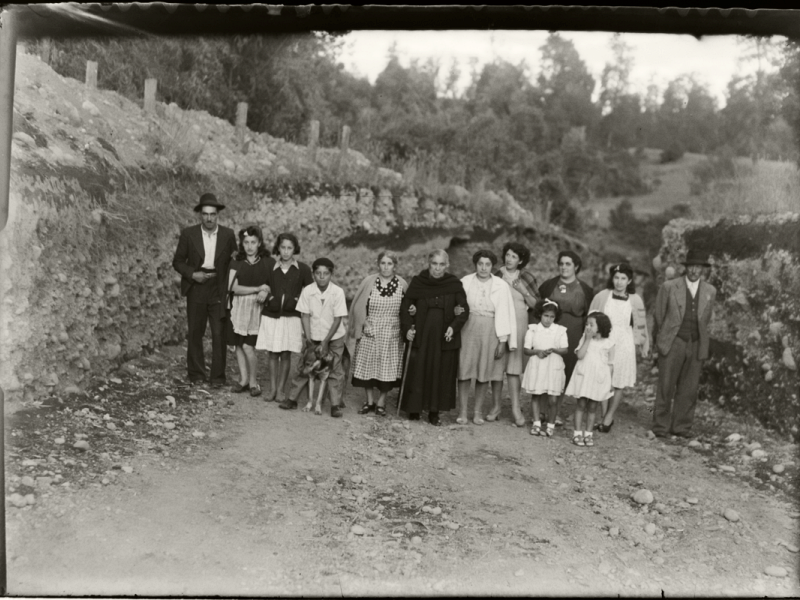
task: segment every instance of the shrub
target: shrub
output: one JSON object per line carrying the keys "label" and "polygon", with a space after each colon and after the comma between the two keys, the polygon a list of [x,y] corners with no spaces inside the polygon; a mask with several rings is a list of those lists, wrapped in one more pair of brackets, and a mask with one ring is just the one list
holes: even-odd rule
{"label": "shrub", "polygon": [[663,150],[660,156],[660,163],[665,164],[678,161],[683,157],[685,150],[682,144],[676,140],[668,145],[666,149]]}
{"label": "shrub", "polygon": [[618,204],[609,214],[610,229],[617,232],[626,240],[636,244],[641,244],[643,239],[649,254],[657,254],[661,241],[661,231],[671,220],[687,216],[691,209],[687,204],[676,204],[657,215],[639,218],[635,215],[631,202],[627,199],[623,199]]}
{"label": "shrub", "polygon": [[798,420],[800,413],[797,371],[788,369],[781,360],[786,346],[796,358],[800,349],[800,330],[798,318],[800,314],[800,267],[795,256],[787,251],[768,249],[758,256],[737,261],[725,254],[708,279],[718,290],[716,316],[711,333],[723,350],[712,354],[704,367],[703,391],[706,396],[735,412],[753,415],[766,426],[799,439]]}
{"label": "shrub", "polygon": [[690,193],[693,195],[700,195],[709,191],[712,185],[715,183],[733,179],[737,174],[737,167],[734,154],[728,147],[723,149],[705,159],[692,168],[692,180],[690,184]]}
{"label": "shrub", "polygon": [[649,188],[642,177],[639,168],[639,159],[626,151],[618,151],[604,156],[603,167],[596,179],[593,192],[598,196],[608,197],[636,195],[648,193]]}

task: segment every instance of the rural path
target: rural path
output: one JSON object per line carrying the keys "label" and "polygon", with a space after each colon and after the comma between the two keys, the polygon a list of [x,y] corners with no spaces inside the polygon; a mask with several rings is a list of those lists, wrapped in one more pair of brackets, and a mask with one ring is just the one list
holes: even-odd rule
{"label": "rural path", "polygon": [[[700,434],[699,445],[647,439],[649,414],[647,379],[626,399],[612,433],[598,434],[595,448],[575,448],[563,430],[548,440],[511,426],[508,406],[497,424],[457,426],[451,414],[441,428],[388,416],[384,418],[358,416],[361,391],[348,388],[344,419],[280,410],[276,404],[222,392],[177,391],[173,422],[161,406],[162,392],[177,388],[183,349],[173,347],[153,356],[89,393],[102,407],[61,403],[47,415],[46,405],[7,419],[7,493],[34,492],[35,504],[18,509],[7,503],[8,593],[15,595],[410,595],[503,595],[798,596],[797,512],[783,488],[745,477],[744,440],[730,443],[712,434]],[[151,410],[111,431],[98,415],[116,402],[133,406],[136,391],[147,389]],[[771,457],[797,449],[762,436]],[[643,488],[653,493],[652,504],[636,504],[630,496]],[[163,444],[148,441],[144,432],[157,430],[165,435]],[[58,480],[25,487],[40,472]],[[72,448],[72,437],[90,442],[89,451]],[[52,446],[53,435],[67,436],[69,443]],[[736,522],[722,516],[726,509],[739,513]],[[102,454],[100,445],[125,442]],[[708,415],[703,423],[716,424],[720,415]],[[788,476],[797,466],[785,459]],[[126,438],[126,426],[139,432]],[[738,466],[720,469],[722,460]]]}

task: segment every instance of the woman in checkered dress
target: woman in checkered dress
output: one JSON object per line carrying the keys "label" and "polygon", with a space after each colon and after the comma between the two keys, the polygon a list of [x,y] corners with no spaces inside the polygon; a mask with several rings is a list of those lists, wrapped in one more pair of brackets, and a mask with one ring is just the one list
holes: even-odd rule
{"label": "woman in checkered dress", "polygon": [[[387,392],[400,383],[402,376],[403,344],[400,327],[399,308],[408,283],[395,274],[397,256],[390,252],[383,252],[378,256],[379,274],[367,277],[360,286],[352,304],[348,335],[349,348],[354,348],[352,385],[365,388],[367,399],[358,414],[373,412],[381,416],[385,416],[385,401]],[[378,388],[379,396],[376,405],[373,394],[374,388]]]}

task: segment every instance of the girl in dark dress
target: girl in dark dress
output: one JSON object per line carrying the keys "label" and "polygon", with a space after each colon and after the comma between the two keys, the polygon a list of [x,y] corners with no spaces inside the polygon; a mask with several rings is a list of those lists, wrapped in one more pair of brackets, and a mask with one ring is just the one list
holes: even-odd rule
{"label": "girl in dark dress", "polygon": [[[461,281],[455,276],[446,272],[450,259],[444,250],[436,250],[429,255],[429,268],[414,277],[402,301],[400,310],[401,328],[405,339],[412,344],[401,407],[408,413],[411,420],[418,420],[422,411],[428,411],[429,423],[440,426],[439,413],[456,407],[456,382],[461,341],[460,332],[468,317],[469,310]],[[415,306],[415,315],[409,314],[409,306]],[[463,309],[457,316],[454,311],[458,305]]]}
{"label": "girl in dark dress", "polygon": [[234,334],[234,343],[240,374],[240,381],[233,386],[233,392],[241,393],[249,390],[250,395],[255,397],[261,395],[261,388],[257,381],[257,359],[255,351],[260,324],[261,309],[270,291],[268,283],[270,275],[275,263],[264,244],[261,227],[251,225],[239,231],[239,251],[229,269],[229,288],[234,295],[230,316]]}

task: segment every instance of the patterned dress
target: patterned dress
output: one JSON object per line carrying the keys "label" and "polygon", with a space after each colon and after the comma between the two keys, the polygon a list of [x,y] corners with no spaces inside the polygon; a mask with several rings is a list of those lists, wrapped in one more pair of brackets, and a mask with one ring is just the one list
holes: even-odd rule
{"label": "patterned dress", "polygon": [[362,335],[357,344],[355,351],[352,384],[357,387],[377,387],[382,393],[399,385],[402,377],[403,343],[400,327],[399,312],[403,294],[403,290],[398,278],[394,277],[386,286],[382,285],[381,278],[378,277],[367,302],[367,318]]}
{"label": "patterned dress", "polygon": [[632,322],[632,306],[629,299],[621,299],[615,298],[612,293],[608,298],[603,311],[611,320],[612,328],[610,334],[610,338],[615,344],[612,379],[612,387],[620,389],[634,386],[636,381],[636,355]]}

